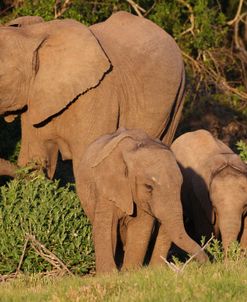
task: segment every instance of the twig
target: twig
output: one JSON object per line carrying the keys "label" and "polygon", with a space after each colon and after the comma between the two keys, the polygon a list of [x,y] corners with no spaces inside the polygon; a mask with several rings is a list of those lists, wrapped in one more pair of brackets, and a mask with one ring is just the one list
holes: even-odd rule
{"label": "twig", "polygon": [[13,4],[0,11],[0,16],[3,15],[9,11],[10,9],[14,8],[14,5]]}
{"label": "twig", "polygon": [[247,52],[244,47],[242,40],[239,36],[239,25],[240,21],[244,22],[244,23],[246,22],[242,19],[247,16],[247,12],[246,12],[242,14],[235,23],[234,28],[234,40],[236,49],[241,51],[246,57],[247,59]]}
{"label": "twig", "polygon": [[145,12],[143,16],[146,17],[148,16],[155,7],[157,3],[157,1],[155,0],[152,6]]}
{"label": "twig", "polygon": [[237,11],[235,16],[234,19],[231,20],[226,23],[229,25],[233,25],[239,18],[242,8],[244,1],[245,0],[240,0],[239,3]]}
{"label": "twig", "polygon": [[15,272],[10,274],[2,275],[0,273],[0,282],[4,282],[13,279],[17,278],[18,276],[22,274],[20,269],[23,262],[28,243],[30,240],[31,246],[35,252],[48,262],[55,268],[51,271],[43,273],[40,274],[43,275],[52,275],[50,276],[59,275],[63,275],[65,271],[66,272],[71,275],[73,275],[73,274],[67,267],[56,255],[51,252],[32,235],[31,234],[27,234],[25,238],[25,242],[23,248],[22,254],[17,268]]}
{"label": "twig", "polygon": [[197,71],[197,72],[201,74],[204,73],[204,76],[206,76],[213,81],[215,85],[217,85],[220,89],[224,89],[246,101],[247,101],[247,93],[240,91],[236,88],[235,88],[230,85],[229,84],[224,76],[216,72],[211,68],[202,63],[198,60],[198,61],[193,58],[189,55],[184,52],[182,52],[183,56],[188,60],[190,61],[192,65]]}
{"label": "twig", "polygon": [[168,262],[164,257],[160,256],[168,266],[169,268],[178,274],[183,273],[184,270],[189,263],[200,253],[205,250],[205,249],[214,238],[213,234],[210,239],[206,242],[204,246],[201,247],[199,251],[190,257],[184,264],[180,269],[178,266],[171,262]]}
{"label": "twig", "polygon": [[36,252],[39,255],[48,262],[54,267],[58,270],[62,270],[67,272],[68,274],[73,275],[73,274],[67,267],[56,255],[51,252],[32,235],[29,234],[28,233],[26,238],[31,242],[31,246]]}
{"label": "twig", "polygon": [[145,9],[141,7],[136,3],[132,0],[126,0],[132,7],[134,9],[138,16],[143,17],[143,14],[141,13],[146,13],[146,10]]}
{"label": "twig", "polygon": [[190,14],[189,18],[191,25],[191,26],[180,34],[180,36],[182,36],[189,32],[194,36],[194,29],[195,23],[195,19],[192,7],[190,4],[183,0],[178,0],[178,2],[185,6],[188,10]]}
{"label": "twig", "polygon": [[29,240],[26,236],[25,242],[23,248],[22,254],[17,268],[16,273],[19,273],[21,268],[21,266],[23,262],[25,254],[27,247],[27,245]]}
{"label": "twig", "polygon": [[[54,18],[56,19],[62,16],[65,12],[70,6],[72,4],[73,0],[65,0],[65,2],[61,5],[61,0],[56,0],[54,8],[55,13]],[[62,6],[58,9],[59,5],[60,5]]]}

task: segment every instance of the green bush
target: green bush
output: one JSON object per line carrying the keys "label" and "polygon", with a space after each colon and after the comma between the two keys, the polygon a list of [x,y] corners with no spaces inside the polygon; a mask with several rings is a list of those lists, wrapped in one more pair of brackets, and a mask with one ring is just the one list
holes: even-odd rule
{"label": "green bush", "polygon": [[[154,11],[150,14],[150,19],[170,33],[177,41],[179,45],[186,53],[196,57],[203,51],[214,47],[218,47],[223,44],[227,31],[225,24],[225,17],[216,1],[206,0],[194,0],[186,1],[187,4],[181,1],[167,0],[169,1],[161,1],[155,6]],[[193,27],[189,20],[191,13],[190,9],[193,10],[193,16],[194,20]],[[192,32],[188,31],[185,35],[185,31],[189,30],[190,27]]]}
{"label": "green bush", "polygon": [[[86,273],[94,267],[94,255],[90,223],[83,213],[79,200],[72,188],[72,184],[65,187],[59,187],[59,181],[54,181],[48,180],[42,175],[33,172],[31,178],[23,175],[0,188],[0,274],[5,274],[13,272],[17,269],[23,250],[26,234],[31,234],[51,252],[55,254],[73,273]],[[36,253],[29,243],[28,243],[21,269],[23,272],[44,272],[53,269],[51,265]]]}
{"label": "green bush", "polygon": [[[213,238],[213,239],[206,248],[206,250],[210,258],[213,262],[222,262],[226,259],[225,256],[223,249],[222,242],[215,238]],[[246,257],[246,253],[241,247],[239,242],[237,241],[232,241],[227,252],[227,260],[232,261],[237,261]],[[202,239],[201,244],[204,245],[205,243],[205,237],[202,237]]]}
{"label": "green bush", "polygon": [[247,163],[247,144],[243,141],[242,140],[237,143],[237,148],[239,152],[239,154],[242,160],[246,163]]}

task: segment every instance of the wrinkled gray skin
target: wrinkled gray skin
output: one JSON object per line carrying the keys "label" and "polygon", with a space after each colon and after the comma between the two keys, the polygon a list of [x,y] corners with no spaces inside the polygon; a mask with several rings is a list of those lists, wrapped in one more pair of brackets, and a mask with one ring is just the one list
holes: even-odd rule
{"label": "wrinkled gray skin", "polygon": [[43,163],[49,177],[53,176],[56,166],[58,151],[60,151],[63,159],[72,159],[74,170],[79,163],[79,154],[82,154],[87,145],[103,134],[113,132],[120,126],[131,128],[142,128],[153,138],[159,137],[169,145],[172,140],[179,121],[183,105],[184,85],[184,67],[180,51],[174,40],[164,31],[149,20],[132,15],[126,12],[118,12],[104,22],[88,27],[73,20],[58,20],[43,22],[28,18],[18,19],[8,24],[13,26],[1,26],[0,31],[0,58],[5,58],[0,60],[0,114],[9,115],[5,118],[10,122],[13,114],[22,109],[21,120],[22,133],[21,148],[17,164],[24,166],[34,160]]}
{"label": "wrinkled gray skin", "polygon": [[[41,17],[35,16],[23,16],[25,17],[20,17],[10,21],[11,22],[6,23],[5,26],[9,26],[18,27],[30,25],[32,24],[44,22],[44,21]],[[0,159],[0,175],[4,175],[9,176],[14,178],[15,177],[15,173],[18,168],[17,166],[6,160],[2,159]],[[11,115],[7,116],[6,115],[5,120],[8,122],[12,122],[15,118],[15,116]],[[0,26],[2,26],[1,23]]]}
{"label": "wrinkled gray skin", "polygon": [[180,193],[182,177],[174,156],[168,148],[159,141],[151,139],[141,130],[126,130],[122,128],[115,133],[103,136],[98,139],[89,146],[81,159],[79,167],[75,174],[77,192],[80,198],[82,206],[93,225],[93,234],[96,257],[96,272],[109,272],[116,268],[114,259],[117,236],[117,227],[119,220],[121,228],[125,228],[123,241],[125,253],[124,257],[123,268],[126,269],[142,265],[153,227],[155,217],[161,224],[150,264],[156,264],[162,262],[160,255],[166,256],[172,242],[190,254],[200,253],[195,257],[201,262],[207,261],[207,257],[197,244],[187,235],[184,228]]}
{"label": "wrinkled gray skin", "polygon": [[208,131],[202,130],[186,133],[175,140],[171,147],[181,168],[184,179],[182,200],[185,213],[193,222],[196,241],[200,241],[201,236],[206,236],[207,241],[213,232],[217,239],[221,235],[224,250],[226,255],[230,243],[240,238],[240,243],[243,248],[247,248],[247,220],[246,216],[247,208],[247,167],[235,153],[227,146],[222,142],[214,138]]}

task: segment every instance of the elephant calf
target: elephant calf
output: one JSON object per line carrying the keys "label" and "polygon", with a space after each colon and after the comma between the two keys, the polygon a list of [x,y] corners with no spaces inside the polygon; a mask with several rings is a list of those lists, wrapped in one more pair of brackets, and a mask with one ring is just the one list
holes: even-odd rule
{"label": "elephant calf", "polygon": [[214,138],[208,131],[202,130],[197,131],[186,133],[175,140],[171,147],[181,168],[184,179],[184,183],[182,189],[182,200],[185,213],[193,222],[195,239],[198,241],[205,235],[207,240],[213,232],[217,239],[221,235],[223,247],[227,256],[227,250],[231,242],[240,238],[240,244],[247,249],[247,219],[246,215],[247,209],[247,167],[235,153],[227,146],[222,142]]}
{"label": "elephant calf", "polygon": [[204,262],[207,258],[206,254],[201,250],[199,245],[190,238],[185,231],[183,223],[182,207],[180,199],[180,190],[182,182],[182,177],[174,156],[170,150],[158,140],[151,139],[141,130],[126,130],[122,128],[115,133],[102,136],[89,146],[81,159],[79,167],[75,170],[76,187],[81,203],[93,226],[93,235],[96,257],[96,272],[109,272],[116,268],[114,259],[116,247],[118,223],[126,229],[124,243],[124,253],[123,268],[130,268],[142,264],[145,256],[152,231],[154,221],[156,217],[161,224],[152,256],[151,262],[155,263],[160,260],[160,255],[166,256],[172,241],[190,254],[196,254],[199,261]]}

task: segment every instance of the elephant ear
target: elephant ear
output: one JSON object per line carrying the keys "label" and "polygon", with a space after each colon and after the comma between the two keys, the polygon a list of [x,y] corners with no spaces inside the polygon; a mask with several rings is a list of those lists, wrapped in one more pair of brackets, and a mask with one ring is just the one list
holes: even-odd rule
{"label": "elephant ear", "polygon": [[[124,128],[119,128],[115,133],[110,136],[110,140],[108,137],[108,141],[104,146],[100,152],[95,158],[94,163],[93,161],[92,167],[94,167],[98,165],[111,154],[121,141],[128,138],[132,140],[132,142],[130,141],[129,147],[132,148],[138,143],[140,143],[144,140],[148,138],[147,134],[142,130],[136,129],[128,130]],[[128,143],[126,142],[125,146],[122,148],[127,149],[128,147]]]}
{"label": "elephant ear", "polygon": [[[122,149],[133,149],[137,144],[141,137],[146,137],[146,134],[140,130],[126,130],[122,128],[110,136],[105,136],[106,140],[105,145],[100,145],[99,151],[91,162],[91,167],[95,169],[95,174],[97,178],[97,171],[103,171],[99,173],[98,184],[99,191],[98,193],[108,199],[124,212],[129,215],[133,214],[133,196],[131,186],[131,181],[129,177],[128,164],[123,158]],[[124,141],[124,144],[121,148],[119,144]]]}
{"label": "elephant ear", "polygon": [[18,27],[27,26],[25,25],[30,25],[38,23],[40,23],[44,22],[44,19],[42,17],[38,16],[22,16],[10,21],[4,25],[6,25],[7,26]]}
{"label": "elephant ear", "polygon": [[[81,95],[98,86],[105,75],[112,67],[109,60],[101,46],[95,37],[89,29],[80,23],[72,20],[57,20],[48,22],[43,25],[48,35],[45,41],[37,50],[33,66],[36,74],[30,96],[29,105],[31,123],[35,125],[39,124],[59,114],[64,110]],[[27,30],[31,27],[25,27]]]}

